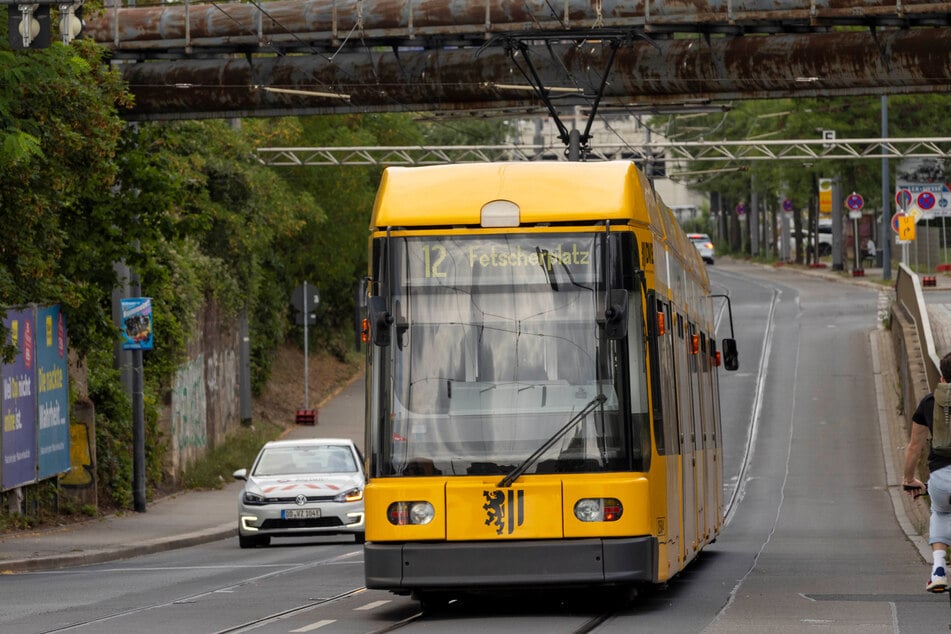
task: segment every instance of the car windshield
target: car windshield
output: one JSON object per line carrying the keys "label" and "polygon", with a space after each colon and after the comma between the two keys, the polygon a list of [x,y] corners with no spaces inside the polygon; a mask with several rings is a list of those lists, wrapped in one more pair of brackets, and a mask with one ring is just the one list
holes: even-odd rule
{"label": "car windshield", "polygon": [[352,473],[358,471],[352,453],[348,447],[341,445],[316,445],[309,446],[270,447],[263,450],[255,465],[252,476],[295,475],[322,473]]}

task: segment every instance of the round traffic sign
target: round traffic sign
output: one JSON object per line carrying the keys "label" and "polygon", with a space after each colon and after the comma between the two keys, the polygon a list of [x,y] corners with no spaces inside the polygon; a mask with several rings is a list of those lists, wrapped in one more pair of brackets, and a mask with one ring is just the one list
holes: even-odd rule
{"label": "round traffic sign", "polygon": [[922,191],[917,198],[917,204],[919,208],[925,211],[932,209],[936,203],[936,198],[932,192],[928,191]]}
{"label": "round traffic sign", "polygon": [[896,197],[896,201],[898,205],[901,209],[905,209],[911,204],[913,197],[910,191],[906,189],[902,189],[897,192]]}
{"label": "round traffic sign", "polygon": [[737,216],[742,216],[746,214],[748,210],[747,205],[741,202],[742,203],[737,204],[735,209]]}
{"label": "round traffic sign", "polygon": [[903,212],[897,212],[892,216],[890,224],[892,229],[894,233],[899,234],[899,219],[905,215]]}
{"label": "round traffic sign", "polygon": [[850,210],[857,211],[862,209],[864,205],[864,201],[863,197],[859,194],[854,192],[848,196],[846,200],[846,205]]}
{"label": "round traffic sign", "polygon": [[783,211],[789,212],[793,210],[794,206],[792,200],[788,199],[784,199],[782,203],[782,207]]}

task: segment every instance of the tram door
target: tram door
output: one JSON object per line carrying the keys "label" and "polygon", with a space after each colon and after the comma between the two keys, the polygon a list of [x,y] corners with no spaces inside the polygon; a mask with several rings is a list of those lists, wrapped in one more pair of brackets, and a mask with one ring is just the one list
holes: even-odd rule
{"label": "tram door", "polygon": [[712,534],[717,528],[720,504],[719,499],[719,490],[720,484],[717,472],[718,463],[717,446],[719,441],[716,426],[716,418],[713,406],[713,397],[712,368],[709,351],[710,342],[705,335],[700,334],[699,368],[700,402],[704,424],[704,467],[706,491],[705,498],[706,519],[705,524],[707,537],[712,538]]}
{"label": "tram door", "polygon": [[678,462],[678,457],[682,457],[682,437],[680,429],[673,346],[674,334],[674,320],[668,306],[660,302],[657,309],[664,314],[665,334],[658,336],[658,351],[660,386],[662,402],[664,433],[664,452],[666,456],[666,526],[667,562],[669,569],[679,569],[679,557],[682,545],[681,532],[682,505],[681,488],[681,468]]}
{"label": "tram door", "polygon": [[687,334],[682,314],[676,314],[674,350],[680,431],[682,476],[682,535],[685,563],[691,559],[697,548],[697,514],[696,510],[697,500],[696,461],[696,436],[693,418],[693,388],[690,377],[687,349]]}
{"label": "tram door", "polygon": [[707,536],[710,527],[707,523],[706,510],[707,491],[706,454],[707,443],[703,402],[704,391],[702,387],[701,364],[699,350],[699,338],[697,342],[698,347],[696,352],[693,347],[693,337],[698,334],[695,325],[689,324],[687,331],[688,367],[690,382],[690,401],[694,438],[694,472],[696,480],[696,508],[698,541]]}

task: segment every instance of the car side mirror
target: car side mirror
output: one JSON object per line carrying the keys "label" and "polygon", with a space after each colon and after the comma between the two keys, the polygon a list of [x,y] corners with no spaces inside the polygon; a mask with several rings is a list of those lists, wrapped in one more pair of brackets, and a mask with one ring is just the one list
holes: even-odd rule
{"label": "car side mirror", "polygon": [[242,468],[233,472],[233,477],[237,480],[247,480],[247,469]]}
{"label": "car side mirror", "polygon": [[368,314],[373,344],[382,347],[386,347],[390,345],[391,339],[390,327],[394,320],[387,307],[385,298],[378,296],[368,297]]}
{"label": "car side mirror", "polygon": [[736,343],[736,340],[732,338],[726,338],[722,340],[722,350],[724,366],[727,371],[734,371],[738,369],[738,355]]}

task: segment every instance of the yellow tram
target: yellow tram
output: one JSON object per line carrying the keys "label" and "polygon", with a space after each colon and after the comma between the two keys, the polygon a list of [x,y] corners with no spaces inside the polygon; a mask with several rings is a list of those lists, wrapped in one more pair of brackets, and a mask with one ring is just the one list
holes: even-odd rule
{"label": "yellow tram", "polygon": [[718,536],[723,520],[721,441],[717,367],[737,368],[734,339],[717,348],[709,283],[704,263],[646,179],[630,161],[486,163],[386,169],[372,213],[365,337],[368,341],[366,444],[367,469],[365,570],[367,587],[423,597],[464,590],[518,587],[621,585],[667,581]]}

